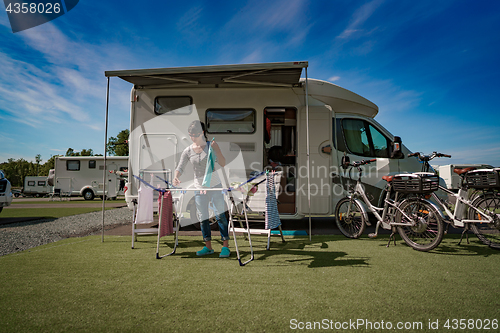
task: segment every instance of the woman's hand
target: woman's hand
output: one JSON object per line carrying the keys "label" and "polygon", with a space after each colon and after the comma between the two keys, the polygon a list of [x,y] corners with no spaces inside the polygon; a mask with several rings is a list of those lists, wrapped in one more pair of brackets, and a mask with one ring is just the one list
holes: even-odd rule
{"label": "woman's hand", "polygon": [[174,186],[178,186],[181,182],[176,176],[173,180],[173,184]]}

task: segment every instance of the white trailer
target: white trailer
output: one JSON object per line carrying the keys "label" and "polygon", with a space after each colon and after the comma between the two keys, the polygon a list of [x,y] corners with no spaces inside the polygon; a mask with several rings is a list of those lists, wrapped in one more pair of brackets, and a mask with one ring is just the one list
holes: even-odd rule
{"label": "white trailer", "polygon": [[1,169],[0,171],[0,212],[2,211],[4,206],[5,207],[11,205],[12,199],[11,185],[9,181],[5,176],[3,171]]}
{"label": "white trailer", "polygon": [[48,183],[47,176],[26,176],[24,180],[23,194],[29,196],[35,196],[39,197],[47,196],[51,191],[51,187]]}
{"label": "white trailer", "polygon": [[[49,180],[53,185],[55,190],[61,191],[62,195],[75,196],[83,196],[85,200],[92,200],[97,196],[103,196],[103,180],[104,160],[104,156],[56,156],[54,172],[49,172]],[[107,157],[106,170],[106,198],[115,198],[119,195],[123,195],[128,166],[128,156],[112,156]]]}
{"label": "white trailer", "polygon": [[[181,151],[191,143],[186,128],[192,120],[198,119],[206,123],[208,141],[215,137],[228,163],[226,170],[230,181],[250,178],[251,172],[264,170],[271,162],[278,163],[283,175],[281,182],[282,191],[278,199],[278,209],[283,218],[301,218],[308,215],[327,216],[333,214],[337,201],[344,196],[348,177],[340,167],[342,155],[348,155],[352,161],[376,158],[377,162],[366,168],[363,182],[372,201],[380,204],[385,183],[382,175],[420,171],[420,164],[414,157],[408,158],[409,150],[393,135],[374,119],[379,108],[370,101],[350,91],[329,82],[307,78],[307,62],[289,62],[285,63],[251,64],[113,71],[104,72],[107,77],[118,77],[133,84],[131,99],[129,150],[129,181],[125,195],[130,208],[132,200],[138,196],[139,181],[132,176],[139,176],[148,181],[157,179],[153,175],[167,176],[167,172],[175,170]],[[185,170],[182,184],[185,189],[192,171]],[[190,200],[183,199],[189,209]]]}
{"label": "white trailer", "polygon": [[478,169],[482,169],[493,168],[492,166],[484,164],[451,164],[435,167],[439,172],[440,178],[444,180],[447,188],[453,190],[458,191],[460,188],[461,177],[452,170],[456,169],[460,169],[472,167]]}

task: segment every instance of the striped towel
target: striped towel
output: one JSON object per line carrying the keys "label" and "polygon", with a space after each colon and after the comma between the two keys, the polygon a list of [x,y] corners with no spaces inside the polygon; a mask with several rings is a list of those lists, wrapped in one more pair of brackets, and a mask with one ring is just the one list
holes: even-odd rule
{"label": "striped towel", "polygon": [[265,213],[265,229],[272,229],[276,228],[281,225],[277,204],[275,186],[275,182],[274,178],[275,172],[266,174],[266,190]]}
{"label": "striped towel", "polygon": [[165,193],[160,192],[158,200],[160,216],[161,220],[160,219],[159,234],[160,238],[164,236],[173,234],[173,213],[172,200],[172,196],[170,191],[163,192]]}

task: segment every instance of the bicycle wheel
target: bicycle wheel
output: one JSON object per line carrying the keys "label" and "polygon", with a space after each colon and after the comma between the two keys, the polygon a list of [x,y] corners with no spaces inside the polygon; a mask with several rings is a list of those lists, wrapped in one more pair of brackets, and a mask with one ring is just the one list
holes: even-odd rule
{"label": "bicycle wheel", "polygon": [[[480,222],[471,224],[471,229],[484,244],[496,249],[500,249],[500,194],[491,194],[477,199],[473,202],[473,206],[482,210],[489,211],[494,220],[493,223],[482,223]],[[469,219],[474,220],[482,220],[481,215],[469,207]]]}
{"label": "bicycle wheel", "polygon": [[359,238],[363,232],[365,228],[366,222],[366,218],[363,210],[360,204],[356,200],[352,200],[348,198],[342,198],[338,203],[335,211],[336,223],[339,229],[343,235],[349,238]]}
{"label": "bicycle wheel", "polygon": [[433,205],[421,199],[416,198],[404,201],[399,207],[404,214],[398,211],[396,215],[396,222],[401,223],[410,223],[412,226],[398,226],[398,232],[407,245],[416,250],[423,251],[430,251],[440,244],[443,237],[444,231],[443,223],[440,215]]}

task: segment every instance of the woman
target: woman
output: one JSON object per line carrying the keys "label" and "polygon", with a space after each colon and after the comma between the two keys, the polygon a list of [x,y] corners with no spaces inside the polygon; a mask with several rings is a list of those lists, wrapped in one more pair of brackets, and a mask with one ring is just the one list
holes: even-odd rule
{"label": "woman", "polygon": [[214,253],[211,242],[211,230],[209,220],[209,216],[208,205],[212,202],[216,219],[218,223],[223,245],[219,258],[229,257],[230,253],[228,246],[229,241],[228,226],[228,222],[225,213],[225,204],[219,177],[215,171],[212,175],[212,184],[217,184],[213,187],[220,187],[221,191],[203,191],[202,183],[205,175],[209,146],[211,146],[216,155],[216,160],[220,166],[224,167],[225,163],[225,159],[218,145],[215,141],[211,143],[206,140],[204,123],[196,120],[189,125],[188,130],[189,135],[193,143],[183,151],[178,165],[174,173],[173,185],[176,186],[182,182],[178,179],[181,176],[188,161],[192,163],[194,171],[194,186],[201,190],[195,192],[195,201],[198,220],[200,221],[203,238],[205,242],[205,247],[196,253],[199,256],[207,255]]}

